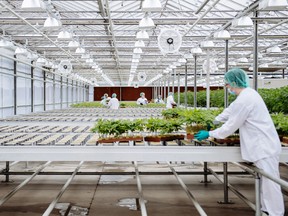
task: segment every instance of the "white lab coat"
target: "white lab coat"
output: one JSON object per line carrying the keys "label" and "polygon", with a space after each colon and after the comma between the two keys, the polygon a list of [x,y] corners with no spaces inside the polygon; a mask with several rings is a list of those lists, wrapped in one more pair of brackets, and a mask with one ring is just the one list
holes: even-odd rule
{"label": "white lab coat", "polygon": [[[278,158],[281,151],[281,144],[276,130],[267,108],[261,96],[254,90],[250,88],[244,88],[234,102],[219,115],[214,119],[218,121],[225,122],[220,128],[209,132],[209,136],[216,138],[224,138],[234,133],[239,127],[240,137],[240,145],[242,157],[244,160],[251,161],[259,168],[272,175],[277,178],[279,178],[279,160]],[[284,216],[284,204],[281,189],[278,184],[271,181],[264,177],[260,180],[262,181],[261,192],[263,196],[261,198],[262,210],[269,212],[269,215],[278,216]]]}
{"label": "white lab coat", "polygon": [[174,99],[173,95],[170,95],[167,97],[166,108],[168,108],[168,109],[173,107],[172,104],[176,104],[174,100]]}
{"label": "white lab coat", "polygon": [[114,98],[110,99],[110,100],[108,104],[108,107],[111,109],[118,109],[120,104],[119,105],[119,100],[117,98]]}
{"label": "white lab coat", "polygon": [[148,100],[145,98],[139,97],[141,98],[138,98],[136,103],[139,105],[142,105],[140,104],[144,105],[148,104]]}

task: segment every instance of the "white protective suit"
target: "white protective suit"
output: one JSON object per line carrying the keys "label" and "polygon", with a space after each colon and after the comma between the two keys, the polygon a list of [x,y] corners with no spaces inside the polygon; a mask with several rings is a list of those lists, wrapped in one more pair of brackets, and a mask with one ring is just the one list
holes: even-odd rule
{"label": "white protective suit", "polygon": [[139,105],[144,105],[148,104],[148,100],[144,97],[145,98],[139,97],[141,98],[138,98],[136,103]]}
{"label": "white protective suit", "polygon": [[[240,145],[242,157],[245,160],[253,162],[259,168],[272,175],[277,178],[279,178],[279,155],[281,151],[281,144],[274,125],[267,108],[261,96],[254,90],[250,88],[244,88],[233,103],[214,119],[217,121],[225,122],[220,128],[209,132],[209,136],[216,138],[224,138],[234,133],[239,127],[240,137]],[[268,212],[270,216],[283,216],[285,211],[283,197],[280,186],[272,181],[262,176],[261,181],[261,200],[262,210]]]}
{"label": "white protective suit", "polygon": [[173,95],[170,95],[167,97],[166,108],[168,108],[168,109],[173,107],[172,104],[176,104],[174,100],[174,99]]}
{"label": "white protective suit", "polygon": [[120,104],[118,99],[116,98],[111,98],[108,104],[108,107],[111,109],[118,109]]}

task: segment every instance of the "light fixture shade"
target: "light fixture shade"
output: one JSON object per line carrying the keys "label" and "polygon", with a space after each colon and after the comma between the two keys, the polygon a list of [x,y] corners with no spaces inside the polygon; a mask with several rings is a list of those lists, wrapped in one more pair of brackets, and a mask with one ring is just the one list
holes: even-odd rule
{"label": "light fixture shade", "polygon": [[69,42],[68,47],[71,48],[78,48],[80,45],[78,41],[73,40]]}
{"label": "light fixture shade", "polygon": [[230,39],[231,38],[230,33],[226,30],[222,30],[218,32],[213,33],[215,34],[212,36],[216,39]]}
{"label": "light fixture shade", "polygon": [[86,63],[93,63],[95,61],[93,59],[89,58],[90,59],[86,59]]}
{"label": "light fixture shade", "polygon": [[139,29],[145,30],[148,29],[154,28],[155,26],[154,22],[149,16],[145,15],[145,17],[140,20],[139,25]]}
{"label": "light fixture shade", "polygon": [[10,41],[3,39],[1,39],[0,42],[0,47],[3,48],[7,48],[12,47],[10,48],[14,47],[14,44]]}
{"label": "light fixture shade", "polygon": [[178,62],[183,64],[184,63],[185,64],[187,62],[185,58],[182,58],[178,59]]}
{"label": "light fixture shade", "polygon": [[35,53],[28,52],[27,57],[28,59],[33,60],[37,59],[38,57],[39,56]]}
{"label": "light fixture shade", "polygon": [[75,52],[77,54],[85,54],[85,49],[81,47],[78,47]]}
{"label": "light fixture shade", "polygon": [[134,54],[142,54],[143,52],[141,48],[134,48],[133,51]]}
{"label": "light fixture shade", "polygon": [[161,11],[162,7],[160,0],[144,0],[142,4],[142,11],[148,12],[151,11]]}
{"label": "light fixture shade", "polygon": [[238,19],[233,20],[232,23],[232,27],[237,28],[244,28],[253,26],[253,24],[252,19],[248,16],[245,16],[241,17]]}
{"label": "light fixture shade", "polygon": [[47,63],[47,60],[45,58],[41,57],[39,57],[36,62],[36,64],[40,64],[43,65]]}
{"label": "light fixture shade", "polygon": [[26,55],[28,51],[24,48],[18,47],[17,47],[15,51],[15,55]]}
{"label": "light fixture shade", "polygon": [[139,54],[133,54],[132,57],[134,59],[140,59],[141,57],[141,55]]}
{"label": "light fixture shade", "polygon": [[199,47],[196,47],[192,48],[190,52],[193,54],[201,54],[202,53],[202,49]]}
{"label": "light fixture shade", "polygon": [[21,5],[21,9],[34,10],[45,10],[46,8],[46,6],[42,0],[23,0],[23,1]]}
{"label": "light fixture shade", "polygon": [[259,5],[259,9],[262,10],[260,9],[271,10],[281,10],[286,9],[287,5],[288,7],[287,0],[260,0]]}
{"label": "light fixture shade", "polygon": [[209,40],[210,41],[202,41],[201,43],[201,47],[204,48],[213,48],[214,46],[214,42]]}
{"label": "light fixture shade", "polygon": [[243,57],[239,58],[238,62],[243,63],[248,63],[249,62],[247,58],[246,57]]}
{"label": "light fixture shade", "polygon": [[281,53],[282,52],[280,48],[278,46],[274,46],[272,47],[271,47],[266,50],[268,54],[269,53]]}
{"label": "light fixture shade", "polygon": [[139,59],[132,59],[132,62],[135,63],[139,63]]}
{"label": "light fixture shade", "polygon": [[60,28],[62,25],[61,21],[53,17],[49,17],[45,20],[44,24],[44,28],[55,29]]}
{"label": "light fixture shade", "polygon": [[61,40],[67,40],[72,39],[72,34],[69,32],[65,30],[61,31],[58,35],[58,39]]}
{"label": "light fixture shade", "polygon": [[149,39],[149,35],[148,34],[145,30],[140,30],[142,31],[137,32],[136,37],[136,39],[141,40],[148,40]]}
{"label": "light fixture shade", "polygon": [[144,44],[143,40],[140,40],[136,41],[134,46],[137,48],[138,46],[140,48],[145,47],[145,42]]}

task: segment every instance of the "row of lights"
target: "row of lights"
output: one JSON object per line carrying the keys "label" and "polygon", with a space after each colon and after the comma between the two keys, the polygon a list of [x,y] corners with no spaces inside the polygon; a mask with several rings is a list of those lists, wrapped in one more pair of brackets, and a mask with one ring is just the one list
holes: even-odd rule
{"label": "row of lights", "polygon": [[142,11],[145,12],[144,18],[141,19],[139,23],[139,30],[140,30],[136,35],[136,39],[137,39],[134,45],[132,60],[131,65],[129,78],[128,82],[128,86],[131,86],[135,75],[137,70],[137,68],[141,58],[141,54],[143,53],[142,48],[146,46],[145,45],[144,41],[149,39],[149,35],[146,30],[149,30],[155,27],[155,25],[153,21],[150,17],[149,12],[156,11],[161,11],[162,7],[160,0],[144,0],[142,4]]}

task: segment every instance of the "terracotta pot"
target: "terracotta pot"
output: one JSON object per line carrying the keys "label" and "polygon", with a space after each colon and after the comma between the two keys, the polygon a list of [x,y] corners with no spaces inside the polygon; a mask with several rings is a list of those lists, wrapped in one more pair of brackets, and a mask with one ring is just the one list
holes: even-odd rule
{"label": "terracotta pot", "polygon": [[189,133],[187,133],[186,138],[187,139],[192,139],[190,140],[194,139],[194,132],[193,134]]}

